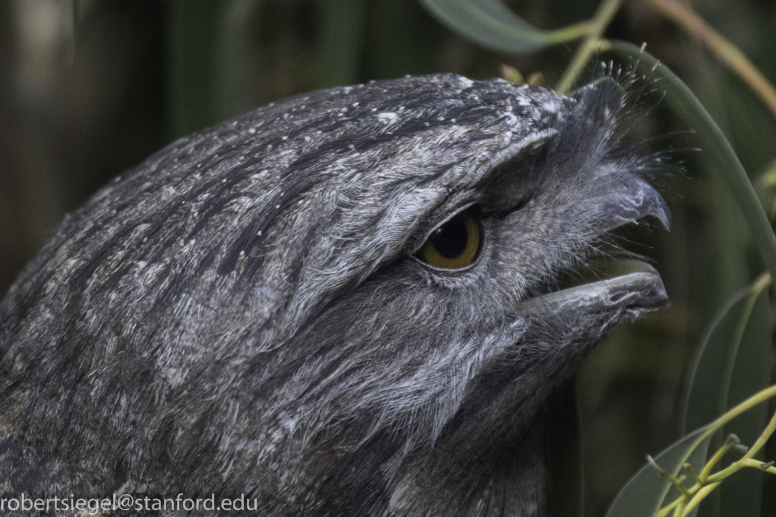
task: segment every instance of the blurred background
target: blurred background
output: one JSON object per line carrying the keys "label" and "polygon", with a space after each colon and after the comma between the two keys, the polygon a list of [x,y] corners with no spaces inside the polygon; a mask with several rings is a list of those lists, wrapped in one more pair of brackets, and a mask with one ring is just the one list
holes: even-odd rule
{"label": "blurred background", "polygon": [[[526,75],[540,70],[550,86],[560,77],[574,50],[565,45],[529,56],[502,55],[476,47],[441,25],[414,0],[7,0],[0,3],[0,293],[4,293],[67,212],[74,210],[105,182],[177,138],[281,98],[314,89],[413,74],[453,72],[477,79],[498,77],[500,64],[512,65]],[[660,102],[660,85],[649,85],[634,109],[652,108],[633,131],[654,149],[669,149],[674,163],[685,165],[687,176],[667,179],[663,187],[674,214],[674,230],[669,234],[655,227],[632,228],[624,236],[630,249],[653,258],[664,279],[673,304],[633,326],[627,324],[592,354],[577,379],[582,416],[587,515],[602,515],[618,490],[645,460],[681,435],[679,417],[687,372],[705,327],[728,298],[765,269],[750,242],[745,222],[725,188],[716,180],[691,134]],[[729,137],[769,211],[774,194],[761,177],[776,155],[776,124],[760,103],[701,46],[639,1],[630,1],[622,9],[605,35],[637,43],[648,42],[648,49],[688,82]],[[712,25],[741,48],[771,82],[776,82],[776,3],[771,0],[697,0],[692,5]],[[523,0],[506,2],[525,19],[541,28],[557,28],[591,17],[598,1]]]}

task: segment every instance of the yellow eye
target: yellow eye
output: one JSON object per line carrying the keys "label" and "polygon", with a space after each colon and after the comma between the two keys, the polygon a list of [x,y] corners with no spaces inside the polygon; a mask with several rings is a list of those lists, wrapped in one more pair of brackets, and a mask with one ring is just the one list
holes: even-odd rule
{"label": "yellow eye", "polygon": [[434,231],[423,246],[418,254],[420,259],[432,266],[447,269],[459,269],[471,265],[477,258],[481,243],[480,226],[475,218],[474,209],[470,208],[460,213]]}

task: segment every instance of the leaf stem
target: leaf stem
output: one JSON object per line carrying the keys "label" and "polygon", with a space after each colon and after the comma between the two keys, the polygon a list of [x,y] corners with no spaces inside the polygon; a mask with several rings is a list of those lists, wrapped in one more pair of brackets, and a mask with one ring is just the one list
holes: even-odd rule
{"label": "leaf stem", "polygon": [[776,414],[775,412],[766,428],[755,443],[744,456],[741,460],[747,460],[753,458],[764,446],[776,429]]}
{"label": "leaf stem", "polygon": [[657,513],[655,517],[667,517],[670,512],[674,509],[680,506],[684,500],[684,496],[680,496],[668,505],[663,508]]}
{"label": "leaf stem", "polygon": [[716,473],[705,478],[701,475],[706,481],[711,483],[721,481],[731,474],[745,467],[752,467],[772,473],[776,473],[776,468],[769,466],[763,468],[763,462],[752,459],[754,455],[758,453],[776,430],[776,412],[766,428],[755,443],[743,457],[726,468]]}
{"label": "leaf stem", "polygon": [[767,465],[760,461],[751,459],[747,459],[734,462],[730,466],[711,476],[707,479],[707,483],[721,483],[726,478],[737,471],[747,467],[756,469],[774,474],[776,474],[776,468]]}
{"label": "leaf stem", "polygon": [[684,464],[684,468],[690,475],[696,483],[697,484],[701,484],[704,482],[703,481],[695,471],[692,466],[690,462]]}
{"label": "leaf stem", "polygon": [[646,457],[651,466],[665,479],[675,486],[679,490],[681,491],[683,495],[689,498],[691,494],[687,490],[683,483],[686,476],[682,476],[681,478],[678,478],[658,465],[650,455],[647,455]]}
{"label": "leaf stem", "polygon": [[776,89],[758,70],[738,48],[717,32],[688,7],[674,0],[644,0],[650,5],[683,28],[694,37],[702,42],[711,51],[732,71],[754,91],[776,118]]}
{"label": "leaf stem", "polygon": [[719,448],[702,470],[699,476],[703,483],[706,483],[713,469],[730,450],[732,448],[740,443],[740,440],[734,435],[730,435],[722,447]]}
{"label": "leaf stem", "polygon": [[721,483],[721,481],[704,486],[700,489],[686,505],[681,513],[681,517],[685,517],[689,515],[692,510],[710,493]]}
{"label": "leaf stem", "polygon": [[589,22],[587,36],[578,49],[571,62],[556,86],[555,90],[562,94],[567,93],[600,45],[600,39],[603,33],[622,4],[622,0],[604,0],[595,15]]}
{"label": "leaf stem", "polygon": [[740,404],[731,409],[717,419],[708,426],[709,430],[699,437],[698,443],[710,434],[718,430],[727,423],[741,414],[755,406],[775,396],[776,396],[776,384],[760,391]]}

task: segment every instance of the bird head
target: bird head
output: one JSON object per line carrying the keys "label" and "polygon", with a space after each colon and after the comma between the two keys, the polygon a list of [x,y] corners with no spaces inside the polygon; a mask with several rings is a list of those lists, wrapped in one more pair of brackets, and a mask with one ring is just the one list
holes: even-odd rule
{"label": "bird head", "polygon": [[[541,507],[543,469],[532,433],[546,398],[571,375],[589,350],[619,322],[663,305],[668,300],[658,273],[640,260],[621,260],[614,275],[592,259],[613,229],[650,217],[669,227],[669,208],[648,181],[663,168],[658,156],[635,152],[625,142],[620,122],[626,91],[608,76],[565,96],[538,87],[436,74],[314,92],[278,102],[172,144],[109,184],[67,219],[15,284],[0,308],[0,442],[6,444],[5,463],[29,473],[8,486],[40,493],[62,488],[82,492],[115,491],[130,482],[149,493],[246,494],[274,514],[301,512],[377,514],[433,512],[442,502],[469,516],[483,506]],[[575,274],[593,270],[593,280]]]}

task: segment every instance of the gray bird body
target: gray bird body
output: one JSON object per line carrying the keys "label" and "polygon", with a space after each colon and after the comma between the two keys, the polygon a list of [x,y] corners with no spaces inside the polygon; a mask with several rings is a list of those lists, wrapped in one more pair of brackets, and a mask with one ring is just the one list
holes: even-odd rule
{"label": "gray bird body", "polygon": [[[645,181],[662,166],[656,157],[633,154],[622,144],[617,124],[625,93],[609,78],[564,97],[541,88],[437,74],[315,92],[278,102],[178,141],[116,179],[65,220],[0,303],[0,495],[108,497],[119,492],[165,497],[244,497],[257,500],[262,515],[543,515],[546,502],[541,422],[544,400],[574,372],[582,358],[616,323],[667,301],[659,276],[649,269],[551,294],[557,275],[577,268],[608,230],[650,215],[670,224],[664,201]],[[435,228],[471,204],[481,209],[482,243],[476,263],[460,270],[442,270],[425,264],[414,256]]]}

